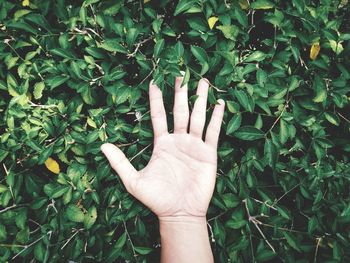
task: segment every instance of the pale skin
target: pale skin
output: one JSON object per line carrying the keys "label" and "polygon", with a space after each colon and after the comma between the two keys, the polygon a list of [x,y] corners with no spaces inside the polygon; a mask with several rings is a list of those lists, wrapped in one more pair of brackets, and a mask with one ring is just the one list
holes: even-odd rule
{"label": "pale skin", "polygon": [[206,214],[214,190],[217,166],[217,146],[225,105],[223,100],[219,100],[215,106],[203,140],[203,136],[206,119],[208,89],[209,85],[207,79],[201,79],[198,84],[197,91],[197,98],[190,116],[188,102],[188,85],[181,86],[183,77],[177,77],[175,81],[175,93],[173,113],[174,117],[174,132],[169,134],[161,90],[152,81],[149,86],[149,94],[152,122],[154,134],[154,148],[150,161],[146,167],[141,170],[137,171],[119,148],[109,143],[102,144],[101,149],[109,161],[111,166],[118,174],[122,180],[128,192],[152,210],[158,217],[160,226],[161,246],[161,263],[210,263],[214,262],[208,236]]}

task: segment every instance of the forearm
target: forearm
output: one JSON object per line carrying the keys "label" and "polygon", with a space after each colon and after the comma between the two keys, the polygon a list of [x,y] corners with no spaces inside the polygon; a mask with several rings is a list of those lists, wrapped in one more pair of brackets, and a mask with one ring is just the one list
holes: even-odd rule
{"label": "forearm", "polygon": [[198,263],[213,263],[213,257],[209,241],[206,219],[205,217],[192,218],[188,217],[179,217],[171,218],[163,217],[159,219],[161,240],[161,263]]}

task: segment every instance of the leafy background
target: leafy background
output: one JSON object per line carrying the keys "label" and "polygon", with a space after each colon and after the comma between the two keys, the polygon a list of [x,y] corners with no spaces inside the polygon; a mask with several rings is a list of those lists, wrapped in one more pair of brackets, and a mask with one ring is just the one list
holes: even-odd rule
{"label": "leafy background", "polygon": [[113,173],[98,147],[106,141],[119,145],[138,169],[144,167],[152,154],[152,137],[148,99],[148,83],[153,77],[164,92],[167,111],[172,111],[174,77],[184,71],[192,96],[199,78],[204,76],[211,81],[208,114],[219,97],[227,102],[219,150],[219,163],[216,188],[207,217],[211,242],[216,262],[350,262],[350,208],[349,187],[350,171],[349,102],[350,56],[349,5],[347,0],[297,0],[285,1],[261,0],[251,1],[241,0],[137,1],[117,0],[55,1],[41,0],[9,1],[1,0],[0,5],[0,137],[0,261],[41,262],[153,262],[159,261],[160,245],[157,219],[151,212],[126,192],[119,178]]}

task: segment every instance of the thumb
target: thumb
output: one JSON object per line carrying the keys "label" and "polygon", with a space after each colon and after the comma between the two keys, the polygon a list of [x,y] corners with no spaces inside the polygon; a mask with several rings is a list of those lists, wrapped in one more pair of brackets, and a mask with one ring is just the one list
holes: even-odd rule
{"label": "thumb", "polygon": [[119,175],[128,191],[130,192],[131,181],[137,178],[138,174],[137,170],[132,165],[124,154],[119,148],[114,145],[110,143],[106,143],[101,146],[101,150],[107,158],[111,166],[118,174]]}

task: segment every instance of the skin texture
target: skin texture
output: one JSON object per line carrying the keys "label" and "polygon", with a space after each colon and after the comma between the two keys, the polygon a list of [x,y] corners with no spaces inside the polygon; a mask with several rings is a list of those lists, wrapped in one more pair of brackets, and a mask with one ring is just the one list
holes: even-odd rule
{"label": "skin texture", "polygon": [[181,86],[183,78],[179,77],[175,79],[174,120],[174,133],[168,133],[166,115],[161,90],[151,82],[149,88],[149,95],[151,111],[151,116],[154,134],[154,149],[149,163],[144,169],[137,171],[128,160],[120,149],[110,143],[102,144],[101,149],[109,161],[111,166],[120,176],[128,192],[152,210],[159,217],[162,250],[161,255],[161,262],[192,262],[213,262],[213,258],[208,237],[206,221],[206,213],[214,190],[217,166],[217,145],[225,106],[223,100],[219,100],[215,107],[205,135],[205,140],[202,139],[206,118],[207,100],[209,83],[206,79],[201,79],[198,84],[197,93],[198,97],[195,102],[191,116],[189,114],[187,85]]}

